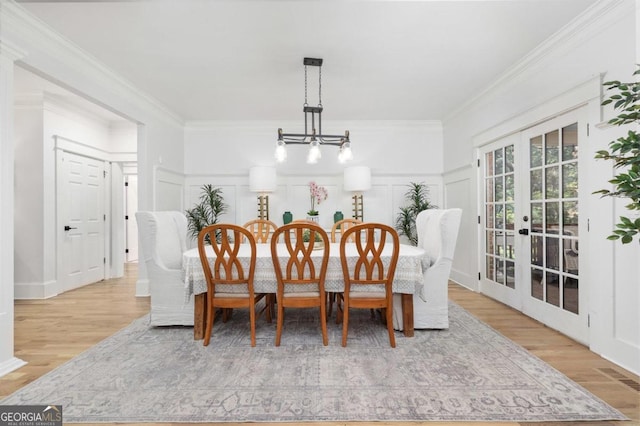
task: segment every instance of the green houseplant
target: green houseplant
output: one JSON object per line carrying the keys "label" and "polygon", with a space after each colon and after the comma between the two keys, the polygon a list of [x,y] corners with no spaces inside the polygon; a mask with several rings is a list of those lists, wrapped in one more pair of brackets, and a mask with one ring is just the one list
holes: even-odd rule
{"label": "green houseplant", "polygon": [[405,194],[405,200],[409,203],[401,208],[397,216],[395,227],[399,234],[406,236],[412,245],[417,245],[418,239],[415,222],[417,216],[421,211],[437,207],[429,201],[428,197],[429,193],[428,188],[425,183],[410,182],[409,188]]}
{"label": "green houseplant", "polygon": [[[609,143],[609,150],[601,150],[596,152],[596,158],[614,161],[613,167],[619,172],[608,182],[614,185],[614,190],[602,189],[593,193],[599,193],[603,196],[628,198],[631,202],[625,207],[632,211],[640,211],[640,134],[637,130],[631,129],[626,136],[617,139]],[[603,101],[601,105],[607,105],[613,102],[613,108],[620,113],[608,122],[618,126],[630,124],[640,124],[640,81],[629,83],[623,83],[619,81],[609,81],[602,84],[609,90],[613,90],[614,94]],[[630,243],[640,231],[640,217],[633,219],[622,216],[608,239],[613,240],[620,239],[623,244]],[[640,75],[640,67],[632,75]]]}
{"label": "green houseplant", "polygon": [[221,188],[217,188],[210,184],[206,184],[201,187],[202,192],[200,196],[200,202],[191,209],[186,210],[185,214],[188,220],[188,231],[190,236],[197,239],[199,233],[204,227],[218,223],[219,217],[227,211],[228,205],[225,203]]}

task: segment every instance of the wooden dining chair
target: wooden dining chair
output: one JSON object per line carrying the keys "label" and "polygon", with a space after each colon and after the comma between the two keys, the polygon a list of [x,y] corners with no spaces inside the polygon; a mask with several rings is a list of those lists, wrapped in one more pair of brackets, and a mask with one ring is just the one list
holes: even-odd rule
{"label": "wooden dining chair", "polygon": [[[216,308],[222,308],[224,313],[226,309],[243,308],[248,308],[250,315],[251,345],[255,346],[256,342],[255,329],[255,304],[265,297],[265,294],[255,294],[253,285],[256,260],[256,243],[252,233],[242,227],[231,224],[213,224],[202,229],[198,237],[198,250],[207,286],[206,326],[204,340],[204,346],[208,346],[212,332]],[[250,250],[250,259],[248,270],[242,264],[237,257],[243,238],[248,242]],[[211,244],[215,257],[210,265],[205,249]]]}
{"label": "wooden dining chair", "polygon": [[250,231],[253,235],[257,243],[267,243],[270,241],[272,234],[278,227],[275,223],[269,220],[265,219],[255,219],[245,223],[242,227]]}
{"label": "wooden dining chair", "polygon": [[[358,219],[352,218],[346,218],[334,223],[331,232],[331,242],[336,243],[340,242],[342,236],[345,231],[351,227],[362,223],[362,221]],[[339,299],[335,292],[328,292],[327,297],[328,301],[327,316],[331,317],[333,310],[333,306]],[[355,235],[350,236],[350,242],[354,242]]]}
{"label": "wooden dining chair", "polygon": [[[342,321],[343,321],[342,346],[346,346],[347,342],[349,315],[349,308],[382,309],[385,316],[391,347],[396,347],[393,325],[393,304],[392,285],[399,254],[400,245],[398,234],[392,227],[377,223],[364,223],[352,227],[346,230],[340,242],[340,255],[345,285],[343,296]],[[355,236],[355,246],[358,256],[356,261],[350,265],[347,258],[347,245],[351,236]],[[381,255],[386,246],[391,252],[391,257],[388,263],[383,262]]]}
{"label": "wooden dining chair", "polygon": [[[295,222],[285,225],[277,229],[271,241],[271,251],[277,283],[277,322],[275,346],[280,346],[285,308],[291,307],[304,308],[319,307],[323,344],[328,346],[328,338],[326,320],[326,298],[324,284],[329,256],[329,239],[327,234],[321,227],[314,223]],[[278,248],[284,246],[286,252],[278,252]],[[277,238],[282,238],[283,244],[278,245]],[[311,255],[321,251],[320,255]],[[316,242],[316,236],[321,240]]]}

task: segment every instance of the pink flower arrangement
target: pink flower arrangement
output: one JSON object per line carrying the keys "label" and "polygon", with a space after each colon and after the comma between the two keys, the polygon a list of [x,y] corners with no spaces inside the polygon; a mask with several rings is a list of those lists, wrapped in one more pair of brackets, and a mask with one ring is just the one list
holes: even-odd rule
{"label": "pink flower arrangement", "polygon": [[311,210],[306,213],[311,216],[318,215],[318,211],[315,208],[317,202],[318,206],[322,201],[326,200],[328,196],[328,193],[326,188],[318,185],[313,181],[309,183],[311,203]]}

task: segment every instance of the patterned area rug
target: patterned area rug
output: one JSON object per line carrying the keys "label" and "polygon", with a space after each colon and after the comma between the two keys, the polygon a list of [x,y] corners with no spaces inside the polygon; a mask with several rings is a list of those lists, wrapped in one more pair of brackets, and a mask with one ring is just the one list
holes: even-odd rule
{"label": "patterned area rug", "polygon": [[216,322],[210,347],[194,341],[192,328],[150,328],[147,317],[140,318],[121,331],[5,399],[0,404],[62,404],[65,422],[191,422],[410,421],[512,421],[518,422],[626,419],[623,415],[548,365],[473,317],[458,305],[450,304],[451,329],[442,331],[417,331],[413,339],[396,332],[397,348],[390,348],[385,326],[371,319],[368,311],[352,311],[348,347],[341,347],[341,326],[329,321],[329,346],[323,347],[316,312],[288,310],[283,330],[282,345],[274,348],[275,323],[269,324],[259,317],[257,328],[257,346],[251,349],[247,315],[239,310],[228,323]]}

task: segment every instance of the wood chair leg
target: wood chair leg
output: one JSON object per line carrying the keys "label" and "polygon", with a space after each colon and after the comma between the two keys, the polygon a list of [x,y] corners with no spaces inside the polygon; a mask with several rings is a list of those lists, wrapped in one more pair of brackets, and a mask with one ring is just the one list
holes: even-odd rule
{"label": "wood chair leg", "polygon": [[254,347],[256,346],[256,318],[255,307],[255,303],[249,307],[250,313],[250,322],[251,342],[251,346]]}
{"label": "wood chair leg", "polygon": [[278,304],[276,333],[275,346],[280,346],[282,330],[284,313],[284,307],[283,307],[281,302]]}
{"label": "wood chair leg", "polygon": [[343,320],[342,341],[342,346],[346,348],[347,342],[348,326],[349,310],[345,303],[343,310]]}
{"label": "wood chair leg", "polygon": [[328,345],[327,319],[326,306],[323,299],[320,304],[320,319],[323,341],[323,345],[326,346]]}
{"label": "wood chair leg", "polygon": [[206,319],[206,324],[203,345],[205,346],[209,346],[212,331],[215,313],[215,309],[211,300],[208,300],[207,306]]}
{"label": "wood chair leg", "polygon": [[394,348],[396,347],[395,336],[393,327],[392,310],[393,309],[385,309],[386,313],[386,319],[390,342],[391,347]]}

